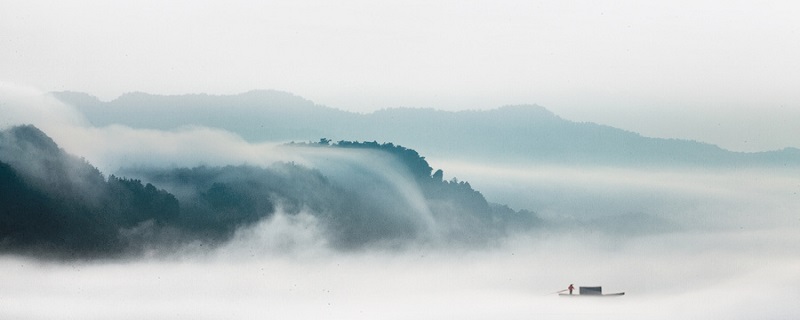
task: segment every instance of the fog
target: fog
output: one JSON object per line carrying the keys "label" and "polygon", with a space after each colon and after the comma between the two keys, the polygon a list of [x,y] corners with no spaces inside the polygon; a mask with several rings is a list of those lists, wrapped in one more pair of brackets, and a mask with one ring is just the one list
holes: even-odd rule
{"label": "fog", "polygon": [[[343,252],[329,246],[317,218],[307,212],[295,215],[278,214],[251,227],[240,229],[230,242],[211,250],[199,243],[189,244],[173,252],[154,251],[144,257],[103,261],[44,262],[15,256],[0,257],[0,268],[5,275],[0,293],[3,318],[30,319],[67,318],[96,319],[253,319],[268,318],[391,319],[492,318],[515,319],[545,318],[560,319],[689,319],[712,318],[745,319],[793,319],[798,317],[800,251],[799,182],[794,171],[693,171],[565,167],[493,168],[486,165],[442,162],[436,165],[471,182],[491,200],[518,206],[529,205],[546,217],[551,225],[503,239],[490,247],[407,246],[401,250],[371,249]],[[670,222],[668,229],[633,226],[642,230],[619,230],[595,221],[629,212],[651,215],[656,222]],[[625,292],[626,296],[605,298],[564,298],[554,294],[570,285],[602,285],[604,292]]]}
{"label": "fog", "polygon": [[[535,211],[545,222],[525,232],[503,235],[485,245],[457,246],[422,240],[402,247],[370,246],[354,250],[339,250],[326,235],[324,221],[306,208],[297,213],[278,212],[254,224],[237,229],[230,240],[210,248],[203,240],[166,249],[154,247],[140,255],[120,259],[46,260],[7,254],[0,256],[0,318],[27,319],[267,319],[389,319],[520,319],[541,318],[564,319],[688,319],[711,318],[746,319],[798,319],[800,271],[800,181],[797,169],[636,168],[535,165],[515,167],[441,159],[428,159],[433,167],[443,169],[446,177],[466,180],[492,202]],[[65,150],[85,158],[107,175],[126,167],[170,168],[179,166],[245,164],[264,167],[276,161],[295,162],[314,168],[343,185],[374,181],[358,191],[380,195],[391,194],[414,211],[404,218],[437,235],[453,233],[431,219],[418,191],[394,162],[377,154],[317,149],[288,149],[272,143],[252,144],[227,131],[193,126],[173,131],[145,130],[120,126],[90,127],[64,105],[50,105],[64,113],[17,113],[29,94],[19,89],[13,95],[23,102],[2,104],[7,126],[23,121],[41,126]],[[559,297],[556,293],[573,283],[577,286],[602,286],[605,293],[626,292],[625,296],[589,299]]]}
{"label": "fog", "polygon": [[758,152],[797,145],[800,97],[796,88],[800,74],[797,14],[800,10],[797,1],[777,0],[765,4],[753,1],[723,2],[712,0],[654,3],[634,1],[436,1],[375,1],[351,0],[332,3],[320,0],[195,2],[140,1],[127,3],[87,0],[76,3],[39,0],[5,3],[0,14],[0,79],[37,86],[47,91],[74,90],[88,92],[108,100],[130,91],[172,94],[199,92],[232,94],[255,89],[284,89],[329,106],[365,112],[400,106],[444,108],[454,110],[495,108],[507,104],[540,104],[570,119],[603,123],[657,137],[694,139],[711,142],[733,150]]}
{"label": "fog", "polygon": [[[644,237],[613,243],[603,236],[544,233],[521,238],[490,250],[445,251],[428,249],[410,250],[401,253],[375,251],[346,254],[324,250],[306,231],[308,221],[279,221],[279,217],[242,233],[241,237],[217,251],[123,261],[59,264],[3,256],[0,267],[6,275],[0,294],[3,318],[28,319],[70,318],[91,319],[253,319],[266,318],[302,319],[317,318],[340,319],[435,319],[448,318],[481,319],[494,318],[515,319],[544,318],[563,319],[596,318],[603,319],[688,319],[711,318],[748,319],[754,318],[793,319],[797,317],[798,282],[797,233],[784,233],[778,237],[769,233],[677,234]],[[569,285],[603,285],[605,292],[626,291],[626,296],[609,298],[564,298],[553,294]],[[273,247],[264,241],[277,231],[294,235],[294,245]]]}
{"label": "fog", "polygon": [[19,85],[7,82],[0,81],[0,112],[2,112],[2,118],[0,118],[0,130],[13,125],[34,123],[39,127],[50,130],[57,130],[63,127],[81,126],[87,124],[82,114],[72,107],[61,102],[52,96],[32,87]]}
{"label": "fog", "polygon": [[459,161],[433,161],[431,165],[445,168],[450,175],[468,177],[472,185],[493,201],[519,208],[528,208],[546,217],[557,219],[589,222],[599,217],[610,217],[628,214],[642,214],[670,221],[683,227],[701,230],[724,228],[759,228],[792,225],[797,226],[797,217],[791,213],[791,209],[797,209],[800,198],[800,173],[797,168],[701,168],[634,168],[538,165],[512,167],[508,166],[497,166]]}
{"label": "fog", "polygon": [[[317,217],[324,217],[326,235],[339,247],[360,247],[368,244],[389,247],[401,246],[418,241],[428,243],[471,241],[486,242],[495,226],[485,229],[482,220],[490,209],[480,195],[473,197],[467,189],[467,197],[482,202],[484,206],[473,211],[462,203],[456,203],[442,190],[424,194],[413,168],[408,167],[393,156],[375,150],[316,147],[303,144],[265,143],[248,143],[235,134],[223,130],[203,127],[185,127],[172,130],[140,129],[117,125],[95,127],[87,124],[64,121],[57,126],[44,126],[46,133],[64,150],[81,158],[107,176],[115,175],[151,183],[177,196],[189,218],[182,220],[178,229],[206,237],[211,243],[225,238],[241,224],[248,224],[271,215],[276,207],[287,205],[292,213],[304,206],[314,207],[309,213]],[[155,241],[172,249],[170,243],[176,242],[175,231],[144,220],[129,223],[109,217],[106,210],[101,221],[124,225],[119,232],[126,242],[132,241],[145,247],[154,245],[146,237],[165,239]],[[6,153],[3,158],[26,164],[26,174],[35,176],[45,186],[56,173],[43,169],[64,161],[57,156],[44,162],[26,151]],[[195,172],[220,184],[216,190],[221,202],[208,203],[209,192],[214,185],[180,183],[180,178],[157,180],[158,176],[168,176],[185,167]],[[97,185],[94,191],[82,187],[75,198],[103,199],[103,188]],[[233,201],[227,188],[234,185],[239,195],[256,201]],[[224,205],[238,213],[232,216],[214,215],[222,209],[210,207]],[[30,117],[16,120],[17,124],[29,122],[36,125],[45,123],[41,119]],[[68,233],[87,244],[97,242],[80,234]],[[113,227],[100,232],[105,235],[116,234],[117,229]],[[63,181],[63,186],[77,186],[77,181]],[[12,111],[26,107],[12,105],[5,107]],[[31,221],[23,215],[13,221]],[[104,243],[86,246],[105,248]],[[422,175],[433,181],[423,168]],[[85,164],[76,160],[77,168]],[[53,116],[54,123],[62,119]],[[72,108],[62,104],[65,111]],[[254,177],[267,180],[257,182]]]}

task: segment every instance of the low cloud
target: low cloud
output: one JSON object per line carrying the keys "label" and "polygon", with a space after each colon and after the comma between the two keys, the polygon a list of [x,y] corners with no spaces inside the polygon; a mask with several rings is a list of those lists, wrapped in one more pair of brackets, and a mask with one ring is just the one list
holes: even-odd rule
{"label": "low cloud", "polygon": [[[0,318],[37,319],[68,318],[95,319],[341,318],[352,319],[474,319],[587,318],[641,319],[708,318],[744,319],[761,318],[793,319],[800,317],[796,307],[800,242],[799,200],[800,186],[795,169],[692,171],[655,168],[545,167],[506,167],[439,160],[433,163],[449,176],[467,180],[490,201],[509,204],[513,208],[535,210],[545,218],[546,225],[482,246],[431,246],[427,238],[401,248],[383,245],[348,251],[332,249],[324,216],[308,207],[290,209],[278,206],[272,215],[235,230],[228,241],[209,247],[207,242],[194,241],[167,248],[153,245],[144,255],[113,260],[71,261],[43,261],[6,254],[0,257],[0,273],[8,275],[0,288]],[[377,153],[323,148],[300,148],[248,143],[230,133],[213,128],[189,127],[173,131],[143,130],[114,125],[97,129],[87,125],[67,107],[55,104],[27,115],[23,104],[47,105],[53,101],[42,97],[31,100],[6,98],[2,105],[4,126],[25,122],[40,126],[67,151],[82,156],[108,174],[123,168],[142,172],[200,165],[217,166],[247,164],[261,169],[276,162],[295,163],[318,171],[338,184],[392,204],[376,215],[381,221],[401,217],[417,229],[435,235],[469,235],[432,215],[413,179],[392,160]],[[603,299],[570,299],[554,294],[570,285],[602,285],[605,292],[627,292],[623,297]],[[3,92],[18,97],[35,97],[37,92],[13,87]],[[127,230],[129,237],[147,234],[151,225],[143,224]]]}
{"label": "low cloud", "polygon": [[5,129],[14,125],[29,124],[33,124],[43,129],[48,130],[55,131],[65,127],[80,126],[86,125],[87,121],[80,112],[49,95],[34,88],[0,81],[0,114],[2,114],[2,118],[0,118],[0,129]]}
{"label": "low cloud", "polygon": [[520,166],[514,167],[446,161],[432,161],[454,175],[469,177],[472,185],[492,201],[508,204],[513,207],[530,209],[551,220],[586,222],[631,215],[648,216],[653,220],[676,224],[683,228],[700,230],[711,229],[765,229],[798,224],[793,212],[800,210],[797,200],[800,195],[800,181],[796,178],[800,172],[795,168],[771,168],[767,169],[749,168],[721,168],[711,169],[594,167],[588,166]]}
{"label": "low cloud", "polygon": [[67,136],[53,138],[67,151],[83,157],[106,173],[116,173],[120,168],[141,166],[154,167],[192,167],[202,165],[218,166],[243,164],[266,165],[279,161],[293,161],[301,159],[276,148],[276,144],[249,144],[236,135],[223,130],[203,127],[186,127],[172,131],[138,129],[117,125],[112,125],[107,127],[95,128],[74,127],[69,129]]}
{"label": "low cloud", "polygon": [[[286,247],[316,246],[316,239],[305,231],[315,228],[307,215],[293,221],[276,215],[276,219],[241,232],[230,244],[210,252],[112,262],[72,263],[45,263],[7,256],[0,258],[0,270],[16,276],[6,279],[0,293],[4,306],[0,315],[11,318],[46,319],[55,317],[136,319],[217,318],[259,319],[264,317],[290,319],[327,318],[367,319],[439,319],[443,318],[480,319],[495,317],[506,319],[529,319],[533,317],[580,319],[587,317],[625,319],[725,318],[732,319],[770,318],[789,319],[800,316],[794,302],[800,297],[794,287],[798,282],[796,245],[773,247],[775,238],[768,234],[673,234],[647,237],[622,244],[604,235],[572,235],[561,233],[544,233],[520,238],[489,250],[450,250],[422,249],[403,251],[338,252],[311,250],[302,255],[287,253]],[[566,298],[554,294],[569,285],[602,285],[604,292],[626,292],[625,296],[613,298]],[[288,239],[271,237],[277,229],[289,232]],[[796,233],[786,241],[800,243]]]}
{"label": "low cloud", "polygon": [[276,143],[252,144],[246,142],[238,136],[225,130],[198,126],[188,126],[172,130],[160,130],[140,129],[119,125],[112,125],[101,127],[93,127],[77,109],[35,88],[0,82],[0,129],[7,129],[13,126],[31,124],[42,130],[67,152],[86,159],[107,174],[113,174],[122,167],[141,166],[173,167],[177,166],[218,165],[243,164],[268,165],[277,161],[302,161],[275,148]]}

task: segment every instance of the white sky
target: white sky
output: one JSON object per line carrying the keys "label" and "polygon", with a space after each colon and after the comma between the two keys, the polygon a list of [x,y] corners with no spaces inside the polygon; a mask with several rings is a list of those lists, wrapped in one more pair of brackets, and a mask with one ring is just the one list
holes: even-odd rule
{"label": "white sky", "polygon": [[567,119],[607,124],[651,136],[695,139],[742,151],[768,150],[800,145],[800,1],[420,1],[176,1],[0,1],[0,81],[45,90],[71,90],[87,92],[108,100],[130,91],[170,94],[202,92],[224,94],[260,89],[285,90],[331,107],[362,112],[391,107],[431,107],[448,110],[495,108],[507,104],[540,104]]}

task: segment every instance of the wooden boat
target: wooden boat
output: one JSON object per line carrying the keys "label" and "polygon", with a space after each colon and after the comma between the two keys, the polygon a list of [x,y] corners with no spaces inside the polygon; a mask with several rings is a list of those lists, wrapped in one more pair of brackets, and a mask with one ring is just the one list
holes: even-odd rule
{"label": "wooden boat", "polygon": [[625,292],[602,294],[602,287],[598,286],[594,287],[585,287],[581,286],[583,287],[579,287],[579,290],[578,294],[560,293],[559,292],[559,296],[566,297],[604,297],[623,296]]}

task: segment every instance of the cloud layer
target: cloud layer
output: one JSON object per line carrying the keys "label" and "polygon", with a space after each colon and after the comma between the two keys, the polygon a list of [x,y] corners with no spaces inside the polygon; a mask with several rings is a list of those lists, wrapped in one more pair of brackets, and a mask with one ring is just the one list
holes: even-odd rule
{"label": "cloud layer", "polygon": [[[641,319],[708,318],[746,319],[761,318],[793,319],[800,316],[796,307],[800,242],[799,200],[800,186],[795,169],[745,170],[734,168],[709,171],[648,168],[642,169],[552,166],[546,167],[501,167],[444,160],[433,162],[448,175],[467,180],[490,200],[540,212],[545,217],[546,226],[483,246],[439,246],[414,245],[390,250],[380,246],[345,252],[331,248],[324,219],[305,207],[294,212],[278,209],[272,216],[235,230],[228,241],[211,249],[201,241],[185,243],[168,252],[153,250],[143,257],[109,261],[42,261],[10,255],[0,256],[4,284],[0,289],[3,318],[44,319],[72,317],[86,319],[265,318],[430,319],[453,318],[474,319],[587,318]],[[86,125],[67,108],[59,112],[15,112],[30,99],[1,105],[15,120],[41,125],[63,148],[97,164],[104,173],[115,173],[121,166],[144,172],[165,172],[181,166],[247,164],[260,168],[281,160],[315,168],[335,182],[381,199],[388,197],[410,209],[405,217],[425,230],[459,233],[431,218],[409,173],[397,169],[397,162],[373,153],[323,149],[297,149],[290,151],[271,145],[246,143],[231,133],[207,128],[186,128],[174,131],[143,130],[118,126],[96,128]],[[571,300],[553,295],[569,285],[602,285],[607,292],[626,291],[626,296],[611,300]],[[649,229],[649,224],[667,224],[669,228]]]}
{"label": "cloud layer", "polygon": [[[181,318],[214,319],[232,317],[247,319],[274,317],[290,319],[327,318],[369,319],[439,319],[443,318],[484,319],[491,316],[509,319],[528,319],[535,317],[582,319],[588,315],[599,318],[632,319],[716,318],[749,319],[756,317],[790,319],[799,316],[794,302],[800,297],[793,289],[799,279],[795,270],[800,263],[795,256],[796,246],[770,249],[773,236],[766,234],[744,234],[720,237],[716,234],[658,236],[610,247],[605,237],[595,235],[588,238],[561,234],[540,235],[488,251],[446,252],[431,250],[418,250],[401,253],[372,252],[343,255],[326,251],[312,250],[303,255],[281,253],[283,249],[260,247],[253,240],[268,240],[252,234],[242,234],[238,240],[210,255],[189,255],[174,259],[153,259],[125,262],[58,264],[44,263],[5,256],[0,261],[0,269],[16,276],[5,280],[0,296],[5,306],[0,312],[3,316],[36,319],[60,317],[133,319],[137,318],[168,319]],[[606,292],[626,291],[626,296],[607,299],[574,299],[557,297],[554,293],[569,285],[602,285]],[[296,239],[308,225],[302,221],[276,221],[255,228],[263,230],[275,228],[291,231],[297,242],[314,243],[315,239]],[[720,247],[720,239],[736,247]],[[782,240],[799,243],[796,236]]]}

